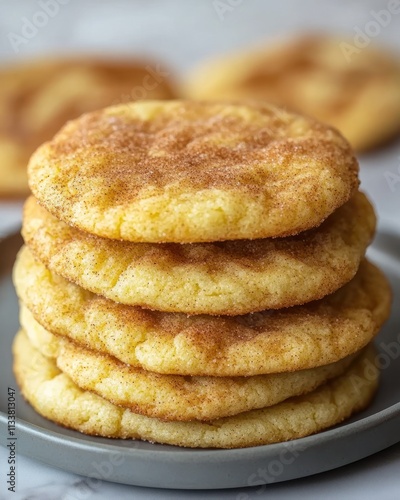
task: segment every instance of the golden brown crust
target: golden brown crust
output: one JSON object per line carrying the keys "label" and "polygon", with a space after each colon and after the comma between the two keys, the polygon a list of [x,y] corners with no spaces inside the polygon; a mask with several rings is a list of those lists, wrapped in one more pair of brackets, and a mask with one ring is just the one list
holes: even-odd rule
{"label": "golden brown crust", "polygon": [[347,142],[334,130],[310,119],[259,103],[236,104],[181,101],[149,101],[121,105],[85,115],[67,124],[54,138],[36,151],[29,164],[30,186],[36,197],[55,216],[83,230],[103,237],[143,242],[200,242],[291,235],[318,225],[354,194],[358,186],[358,164]]}
{"label": "golden brown crust", "polygon": [[204,99],[245,99],[250,97],[267,101],[312,116],[339,129],[356,150],[364,150],[375,146],[395,136],[400,130],[400,60],[387,51],[377,49],[372,45],[359,50],[351,40],[319,35],[301,35],[240,53],[207,62],[199,67],[187,81],[185,93],[190,97]]}
{"label": "golden brown crust", "polygon": [[174,91],[166,76],[168,72],[149,61],[113,60],[80,58],[61,60],[41,60],[23,63],[0,70],[0,197],[25,196],[28,192],[27,176],[26,170],[29,158],[35,149],[46,140],[50,139],[67,121],[89,111],[113,104],[146,98],[168,99],[174,97]]}
{"label": "golden brown crust", "polygon": [[236,315],[268,309],[287,307],[315,300],[335,291],[353,277],[375,231],[375,216],[371,205],[363,194],[357,193],[351,200],[337,210],[318,228],[293,237],[247,241],[243,240],[186,245],[176,244],[152,244],[124,242],[95,237],[66,225],[37,204],[32,196],[25,205],[23,231],[25,241],[38,257],[55,272],[87,289],[121,303],[172,312]]}
{"label": "golden brown crust", "polygon": [[48,271],[41,263],[34,260],[28,250],[24,249],[19,256],[14,272],[14,279],[19,296],[34,315],[35,319],[53,333],[69,338],[90,348],[110,354],[126,363],[162,373],[192,375],[231,376],[250,375],[299,370],[331,363],[359,350],[373,338],[389,315],[391,295],[387,280],[377,268],[365,261],[354,279],[334,294],[307,305],[234,317],[188,316],[184,314],[160,313],[122,305],[92,294]]}
{"label": "golden brown crust", "polygon": [[371,400],[378,386],[379,371],[375,366],[375,350],[371,347],[349,368],[346,373],[308,394],[290,399],[274,406],[208,422],[193,421],[187,422],[164,422],[160,420],[136,414],[129,410],[113,405],[99,396],[82,390],[57,368],[54,361],[43,356],[30,344],[24,333],[20,332],[16,336],[13,347],[14,359],[14,373],[23,395],[41,415],[64,426],[89,434],[115,438],[131,438],[188,447],[213,448],[235,448],[261,445],[291,440],[315,433],[341,422],[352,414],[365,408]]}

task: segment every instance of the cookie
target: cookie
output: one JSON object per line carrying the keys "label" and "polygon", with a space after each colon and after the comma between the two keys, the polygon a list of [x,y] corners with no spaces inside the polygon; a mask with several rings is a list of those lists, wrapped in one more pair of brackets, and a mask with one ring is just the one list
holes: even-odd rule
{"label": "cookie", "polygon": [[357,151],[370,149],[396,136],[400,131],[400,58],[371,44],[361,49],[356,47],[352,41],[335,37],[306,35],[278,41],[247,51],[218,58],[200,65],[187,80],[185,93],[191,98],[204,99],[260,99],[312,116],[339,129]]}
{"label": "cookie", "polygon": [[311,119],[260,103],[244,104],[179,101],[147,101],[125,104],[87,114],[69,123],[50,141],[42,145],[31,158],[29,165],[29,181],[32,192],[44,207],[58,218],[82,230],[102,237],[139,242],[171,242],[184,243],[272,237],[293,235],[321,224],[332,212],[351,198],[358,188],[358,165],[349,145],[338,132]]}
{"label": "cookie", "polygon": [[55,272],[91,291],[105,296],[117,302],[170,312],[184,312],[190,314],[236,315],[263,310],[287,307],[315,300],[335,291],[354,276],[375,231],[375,215],[372,207],[363,194],[357,193],[353,198],[337,210],[318,228],[293,237],[245,241],[241,240],[187,245],[173,244],[152,244],[125,242],[96,237],[71,227],[53,216],[38,204],[32,196],[27,202],[24,213],[23,235],[26,242],[36,255]]}
{"label": "cookie", "polygon": [[90,293],[47,270],[40,262],[35,261],[25,248],[19,255],[14,272],[14,279],[19,297],[33,313],[36,320],[50,331],[87,347],[113,356],[125,363],[159,373],[209,376],[244,376],[300,370],[332,363],[359,350],[371,341],[389,315],[391,294],[387,280],[378,269],[366,261],[361,264],[359,271],[353,280],[335,293],[321,300],[301,306],[234,317],[188,316],[184,314],[147,311],[137,307],[125,306]]}
{"label": "cookie", "polygon": [[89,111],[95,110],[108,105],[139,99],[166,99],[174,97],[174,91],[170,83],[169,72],[155,63],[143,61],[119,61],[83,59],[56,60],[52,59],[21,63],[0,69],[0,197],[26,196],[28,192],[27,169],[28,160],[35,149],[45,141],[50,139],[67,121]]}
{"label": "cookie", "polygon": [[45,357],[31,345],[24,332],[17,333],[13,346],[14,360],[14,373],[23,395],[39,414],[62,425],[87,434],[124,439],[130,438],[187,447],[210,448],[234,448],[254,446],[300,438],[323,430],[341,422],[367,406],[377,389],[379,373],[374,364],[374,348],[370,349],[355,361],[345,373],[310,393],[293,398],[268,408],[246,412],[233,416],[206,422],[195,421],[183,422],[168,422],[136,414],[129,410],[115,405],[92,393],[81,389],[65,374],[58,369],[54,360]]}
{"label": "cookie", "polygon": [[192,377],[173,375],[162,375],[129,366],[108,355],[84,348],[64,339],[53,336],[35,321],[31,313],[22,307],[21,323],[32,344],[43,354],[55,358],[58,368],[82,389],[90,391],[119,406],[128,408],[136,413],[169,421],[208,420],[234,415],[246,411],[271,406],[288,398],[309,392],[331,379],[342,374],[350,365],[355,356],[349,356],[335,363],[313,369],[295,372],[245,377]]}

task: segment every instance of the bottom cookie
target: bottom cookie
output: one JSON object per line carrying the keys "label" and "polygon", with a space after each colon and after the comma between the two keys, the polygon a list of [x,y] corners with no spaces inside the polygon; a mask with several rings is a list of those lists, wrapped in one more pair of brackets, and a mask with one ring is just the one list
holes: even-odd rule
{"label": "bottom cookie", "polygon": [[126,439],[130,438],[180,446],[204,448],[232,448],[247,447],[291,440],[318,432],[339,423],[354,413],[366,407],[371,400],[378,386],[379,373],[374,364],[375,350],[369,346],[344,374],[307,395],[296,397],[268,408],[250,411],[231,417],[222,418],[208,422],[195,421],[185,422],[167,422],[154,418],[138,415],[126,409],[114,405],[96,395],[81,389],[66,375],[59,370],[53,360],[45,357],[33,347],[24,332],[20,331],[16,336],[13,346],[14,360],[14,371],[23,395],[39,414],[59,424],[87,434]]}

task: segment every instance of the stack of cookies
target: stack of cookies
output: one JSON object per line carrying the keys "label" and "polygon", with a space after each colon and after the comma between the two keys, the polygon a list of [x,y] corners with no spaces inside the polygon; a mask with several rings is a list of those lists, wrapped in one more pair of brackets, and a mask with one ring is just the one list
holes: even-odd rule
{"label": "stack of cookies", "polygon": [[52,140],[39,148],[30,160],[29,175],[33,195],[25,204],[23,235],[26,244],[15,263],[14,280],[21,303],[21,329],[14,341],[14,370],[23,395],[39,413],[53,421],[88,434],[119,438],[131,438],[190,447],[236,448],[284,441],[312,434],[336,424],[368,405],[379,383],[371,343],[390,312],[390,290],[384,275],[363,257],[375,231],[375,215],[367,198],[358,191],[358,167],[348,143],[333,128],[265,104],[174,101],[149,101],[121,105],[94,112],[68,123]]}

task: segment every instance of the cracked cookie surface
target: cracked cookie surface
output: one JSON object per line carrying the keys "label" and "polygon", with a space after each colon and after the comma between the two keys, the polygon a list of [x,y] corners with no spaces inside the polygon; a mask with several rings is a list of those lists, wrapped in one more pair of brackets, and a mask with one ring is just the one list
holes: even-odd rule
{"label": "cracked cookie surface", "polygon": [[261,103],[218,103],[187,101],[142,101],[108,108],[84,115],[70,122],[50,141],[42,145],[31,158],[28,169],[31,190],[43,206],[57,217],[89,233],[108,238],[142,242],[168,242],[185,243],[272,237],[292,235],[319,225],[335,210],[351,198],[358,186],[358,163],[347,141],[334,129],[308,118]]}

